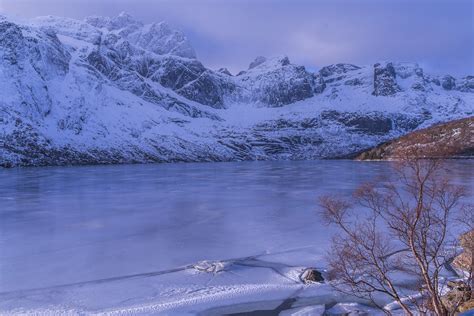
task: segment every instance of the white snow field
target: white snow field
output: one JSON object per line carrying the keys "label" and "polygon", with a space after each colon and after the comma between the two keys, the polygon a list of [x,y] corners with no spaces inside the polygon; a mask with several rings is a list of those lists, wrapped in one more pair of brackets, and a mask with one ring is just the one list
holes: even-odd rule
{"label": "white snow field", "polygon": [[[360,162],[339,160],[334,161],[198,163],[179,164],[61,167],[4,169],[0,173],[0,315],[216,315],[246,313],[250,315],[310,315],[367,312],[375,316],[378,312],[361,302],[334,292],[328,283],[303,284],[298,277],[307,266],[323,270],[327,269],[325,257],[333,230],[322,224],[318,216],[316,200],[319,195],[329,193],[349,194],[358,184],[390,173],[390,162]],[[473,190],[472,160],[449,161],[449,169],[454,181]]]}

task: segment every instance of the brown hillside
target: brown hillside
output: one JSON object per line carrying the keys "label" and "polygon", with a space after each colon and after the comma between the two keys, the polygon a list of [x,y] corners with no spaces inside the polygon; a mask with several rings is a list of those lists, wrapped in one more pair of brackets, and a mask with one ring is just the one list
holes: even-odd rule
{"label": "brown hillside", "polygon": [[375,160],[396,159],[409,156],[409,153],[417,152],[417,154],[427,158],[440,158],[447,157],[449,158],[474,157],[474,117],[470,117],[463,119],[457,120],[433,126],[413,132],[392,141],[382,144],[359,155],[356,159],[361,160]]}

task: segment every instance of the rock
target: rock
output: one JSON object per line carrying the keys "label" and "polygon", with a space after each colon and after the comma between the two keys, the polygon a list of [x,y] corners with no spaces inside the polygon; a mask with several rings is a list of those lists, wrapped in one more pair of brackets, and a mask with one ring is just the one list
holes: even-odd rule
{"label": "rock", "polygon": [[414,76],[419,77],[423,77],[423,70],[422,70],[417,63],[401,62],[397,63],[393,64],[395,71],[396,75],[401,78],[404,79]]}
{"label": "rock", "polygon": [[467,76],[463,78],[459,81],[457,88],[457,89],[462,92],[474,92],[474,76]]}
{"label": "rock", "polygon": [[431,79],[431,82],[436,85],[439,86],[441,85],[440,80],[436,78],[432,78],[434,79]]}
{"label": "rock", "polygon": [[185,35],[179,31],[173,29],[167,24],[163,22],[156,23],[143,27],[127,36],[127,39],[133,44],[137,45],[137,46],[160,55],[169,54],[192,59],[196,59],[196,53]]}
{"label": "rock", "polygon": [[230,76],[232,76],[231,72],[226,68],[221,68],[217,71],[220,73]]}
{"label": "rock", "polygon": [[322,76],[318,74],[314,74],[313,77],[313,90],[315,94],[319,94],[323,92],[325,90],[326,86],[326,84]]}
{"label": "rock", "polygon": [[330,111],[323,111],[321,114],[321,118],[324,120],[334,120],[348,127],[352,128],[356,132],[371,134],[376,135],[381,135],[386,134],[392,130],[392,120],[384,116],[380,113],[368,113],[364,115],[360,115],[359,113],[349,112],[340,112],[332,110]]}
{"label": "rock", "polygon": [[397,83],[395,70],[392,63],[388,63],[384,66],[378,63],[374,65],[374,89],[372,94],[376,96],[390,96],[395,94],[401,90]]}
{"label": "rock", "polygon": [[415,90],[421,91],[425,91],[425,87],[422,83],[418,82],[417,82],[413,84],[411,88]]}
{"label": "rock", "polygon": [[336,74],[344,74],[348,72],[360,69],[361,68],[357,66],[352,64],[337,63],[339,64],[335,64],[327,66],[326,66],[320,69],[319,72],[323,77],[327,77],[332,76]]}
{"label": "rock", "polygon": [[463,249],[463,252],[455,258],[452,264],[455,267],[462,270],[469,271],[471,270],[474,264],[474,229],[460,236],[460,244]]}
{"label": "rock", "polygon": [[300,280],[304,283],[306,284],[315,283],[320,283],[324,282],[324,279],[321,272],[317,270],[312,268],[307,268],[309,269],[304,270],[300,276]]}
{"label": "rock", "polygon": [[324,82],[322,82],[320,77],[314,75],[306,71],[305,67],[291,64],[287,56],[284,56],[268,59],[260,59],[250,65],[253,65],[248,71],[237,76],[238,82],[246,93],[241,96],[241,101],[259,102],[272,107],[279,107],[309,98],[314,96],[315,91],[324,91]]}
{"label": "rock", "polygon": [[249,70],[254,68],[262,64],[268,60],[266,58],[262,56],[257,56],[254,61],[252,61],[249,65]]}
{"label": "rock", "polygon": [[457,281],[455,282],[448,282],[448,286],[451,290],[448,293],[441,297],[443,303],[449,310],[454,311],[459,311],[459,307],[471,300],[471,287],[467,284],[461,281]]}
{"label": "rock", "polygon": [[447,75],[443,77],[441,81],[441,86],[446,90],[450,90],[454,89],[456,85],[455,80],[452,76],[448,75]]}
{"label": "rock", "polygon": [[351,79],[344,82],[345,85],[354,86],[362,85],[364,84],[362,80],[358,78],[353,78],[355,79]]}
{"label": "rock", "polygon": [[194,265],[193,266],[194,269],[200,272],[213,273],[218,273],[224,271],[225,269],[229,264],[227,263],[222,262],[218,261],[201,261]]}
{"label": "rock", "polygon": [[[471,311],[473,314],[470,315],[474,315],[474,299],[471,299],[463,303],[459,306],[458,311],[462,313],[469,311]],[[465,316],[467,316],[466,314]]]}
{"label": "rock", "polygon": [[233,83],[220,77],[215,73],[206,69],[198,60],[182,60],[171,57],[164,59],[160,71],[152,79],[159,82],[161,84],[174,90],[179,94],[191,100],[216,108],[223,108],[224,94],[234,90],[235,86]]}

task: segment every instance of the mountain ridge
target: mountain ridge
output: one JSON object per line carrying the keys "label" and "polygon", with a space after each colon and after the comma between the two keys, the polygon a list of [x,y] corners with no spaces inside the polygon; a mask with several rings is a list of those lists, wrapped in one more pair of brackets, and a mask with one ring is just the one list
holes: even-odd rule
{"label": "mountain ridge", "polygon": [[317,72],[310,72],[303,66],[292,64],[287,56],[269,58],[259,57],[245,70],[234,76],[225,70],[215,71],[208,69],[200,62],[185,35],[162,23],[143,24],[124,13],[115,18],[89,17],[82,21],[51,16],[36,18],[26,23],[15,22],[0,16],[0,81],[2,88],[0,103],[0,165],[13,166],[184,161],[230,161],[237,160],[330,158],[352,153],[402,135],[415,129],[472,115],[474,100],[474,77],[435,76],[427,74],[415,63],[382,62],[369,66],[336,64],[323,67]]}

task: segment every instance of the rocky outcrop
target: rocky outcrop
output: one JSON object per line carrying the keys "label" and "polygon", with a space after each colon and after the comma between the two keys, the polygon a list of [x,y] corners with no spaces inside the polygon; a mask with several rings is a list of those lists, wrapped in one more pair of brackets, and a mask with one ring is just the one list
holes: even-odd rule
{"label": "rocky outcrop", "polygon": [[461,270],[468,272],[474,269],[474,230],[465,233],[459,238],[460,242],[460,245],[464,251],[456,257],[453,262],[453,266]]}
{"label": "rocky outcrop", "polygon": [[335,75],[339,75],[343,74],[360,69],[362,69],[358,66],[350,64],[348,64],[338,63],[340,64],[335,64],[327,66],[321,68],[319,72],[321,76],[325,77],[329,77]]}
{"label": "rocky outcrop", "polygon": [[457,89],[462,92],[474,92],[474,76],[467,76],[463,78],[462,77],[460,81],[459,79],[459,85],[458,83]]}
{"label": "rocky outcrop", "polygon": [[317,270],[312,268],[307,268],[309,269],[306,269],[301,273],[300,278],[301,281],[306,284],[316,283],[320,283],[324,282],[324,278],[321,272]]}
{"label": "rocky outcrop", "polygon": [[259,56],[255,58],[255,60],[250,63],[248,68],[249,70],[254,68],[262,64],[268,60],[266,58],[262,56]]}
{"label": "rocky outcrop", "polygon": [[342,112],[334,111],[323,111],[321,115],[323,120],[333,120],[346,126],[352,129],[357,132],[365,134],[380,135],[387,134],[394,128],[393,123],[393,119],[386,116],[381,113],[366,113],[362,114],[360,113]]}
{"label": "rocky outcrop", "polygon": [[471,287],[463,281],[450,281],[447,285],[449,290],[446,294],[441,297],[443,304],[447,307],[449,311],[457,313],[465,311],[467,306],[472,306],[473,301],[471,299]]}
{"label": "rocky outcrop", "polygon": [[232,76],[231,72],[226,68],[221,68],[217,71],[220,73],[230,76]]}
{"label": "rocky outcrop", "polygon": [[445,75],[441,80],[441,86],[446,90],[452,90],[454,89],[456,85],[455,80],[452,76],[448,75]]}
{"label": "rocky outcrop", "polygon": [[237,84],[243,87],[246,92],[238,98],[245,102],[257,102],[265,104],[272,107],[278,107],[313,97],[317,93],[324,91],[325,84],[321,77],[310,73],[306,71],[305,67],[291,64],[287,56],[269,59],[258,57],[249,65],[249,70],[238,75],[238,80]]}
{"label": "rocky outcrop", "polygon": [[372,94],[376,96],[391,96],[395,94],[401,90],[397,83],[396,78],[396,73],[392,63],[388,63],[384,65],[378,63],[374,65],[374,89]]}
{"label": "rocky outcrop", "polygon": [[419,130],[408,134],[392,141],[382,144],[359,155],[356,159],[365,160],[395,159],[409,156],[415,153],[420,156],[433,158],[454,157],[470,157],[474,156],[474,117],[467,118],[433,126],[428,128]]}

